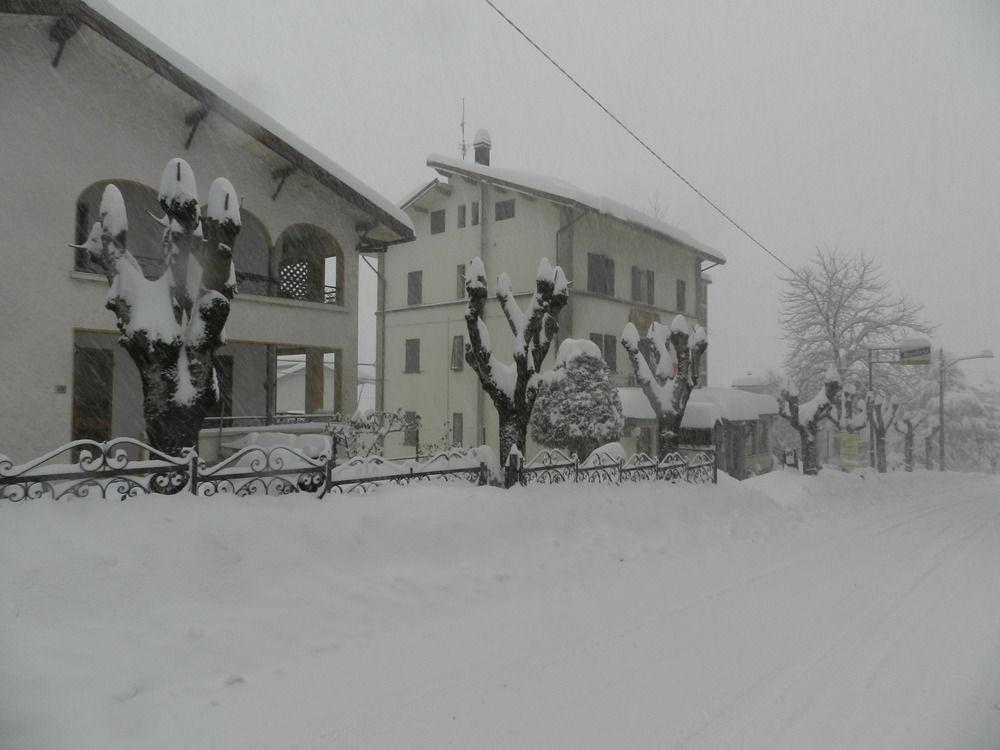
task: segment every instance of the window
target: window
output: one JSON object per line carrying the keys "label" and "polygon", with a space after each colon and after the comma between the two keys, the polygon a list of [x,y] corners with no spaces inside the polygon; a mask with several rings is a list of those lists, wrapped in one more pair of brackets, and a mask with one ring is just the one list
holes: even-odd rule
{"label": "window", "polygon": [[476,227],[479,223],[479,202],[474,200],[471,204],[471,225]]}
{"label": "window", "polygon": [[676,282],[676,310],[681,313],[686,312],[686,284],[684,280],[678,279]]}
{"label": "window", "polygon": [[603,358],[610,372],[617,372],[617,337],[613,335],[596,333],[590,333],[590,339],[598,348],[601,352]]}
{"label": "window", "polygon": [[588,254],[587,285],[587,291],[614,297],[614,260],[601,254]]}
{"label": "window", "polygon": [[420,371],[420,339],[407,339],[405,342],[405,358],[404,373],[415,373]]}
{"label": "window", "polygon": [[430,215],[431,234],[443,233],[445,230],[446,217],[444,208],[436,211],[432,211]]}
{"label": "window", "polygon": [[464,418],[462,413],[453,413],[452,428],[452,444],[455,446],[462,446],[464,443]]}
{"label": "window", "polygon": [[515,217],[515,199],[504,200],[495,203],[495,220],[498,221],[509,219]]}
{"label": "window", "polygon": [[456,270],[456,298],[463,299],[466,297],[465,279],[465,272],[466,268],[465,264],[458,264]]}
{"label": "window", "polygon": [[415,411],[405,411],[404,416],[403,445],[408,446],[414,446],[418,445],[419,439],[419,419]]}
{"label": "window", "polygon": [[461,335],[453,336],[451,354],[451,370],[456,371],[462,371],[464,368],[464,337]]}
{"label": "window", "polygon": [[640,302],[651,305],[654,304],[654,273],[650,270],[644,270],[637,267],[633,266],[631,270],[631,301]]}
{"label": "window", "polygon": [[407,305],[417,305],[422,304],[422,271],[413,271],[408,273],[407,282]]}
{"label": "window", "polygon": [[458,206],[457,217],[457,228],[464,228],[466,225],[466,206],[463,204]]}

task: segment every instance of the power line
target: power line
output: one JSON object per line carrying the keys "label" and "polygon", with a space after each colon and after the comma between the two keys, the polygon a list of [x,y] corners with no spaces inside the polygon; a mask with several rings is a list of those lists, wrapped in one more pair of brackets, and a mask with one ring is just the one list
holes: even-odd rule
{"label": "power line", "polygon": [[511,19],[490,0],[484,0],[492,9],[586,96],[649,153],[748,239],[794,275],[798,275],[794,269],[745,229],[716,203],[681,174],[590,92]]}

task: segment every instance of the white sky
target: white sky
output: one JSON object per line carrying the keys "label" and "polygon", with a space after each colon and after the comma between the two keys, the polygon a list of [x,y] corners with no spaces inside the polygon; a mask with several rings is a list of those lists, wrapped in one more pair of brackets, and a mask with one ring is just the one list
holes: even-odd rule
{"label": "white sky", "polygon": [[[638,0],[613,8],[606,1],[496,0],[497,4],[672,164],[787,262],[800,265],[820,246],[874,255],[901,290],[924,304],[928,318],[940,327],[934,341],[959,355],[999,347],[1000,300],[994,291],[1000,268],[1000,8],[996,0],[884,0],[739,2]],[[737,232],[619,129],[480,0],[370,1],[345,3],[176,0],[114,0],[115,4],[180,52],[395,201],[433,174],[424,164],[431,151],[458,155],[461,98],[465,97],[468,138],[481,126],[491,130],[494,165],[553,175],[646,210],[653,195],[666,210],[665,219],[727,254],[729,264],[713,270],[709,327],[713,385],[723,385],[749,368],[778,367],[785,351],[778,324],[779,266]],[[373,322],[363,309],[360,359],[373,358]],[[1000,371],[1000,360],[964,363],[968,370]]]}

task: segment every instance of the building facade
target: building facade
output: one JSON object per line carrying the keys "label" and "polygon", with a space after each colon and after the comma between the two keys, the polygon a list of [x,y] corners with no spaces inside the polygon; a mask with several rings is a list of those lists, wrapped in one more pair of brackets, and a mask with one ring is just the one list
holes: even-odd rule
{"label": "building facade", "polygon": [[[142,437],[141,389],[137,369],[116,342],[115,316],[104,307],[108,284],[83,254],[66,247],[85,238],[96,217],[104,185],[113,182],[122,190],[128,211],[129,249],[152,278],[161,272],[160,228],[145,211],[160,215],[156,189],[164,163],[181,155],[193,167],[203,201],[213,177],[229,177],[240,195],[243,227],[233,250],[239,288],[227,324],[227,344],[218,355],[221,417],[272,417],[276,411],[278,362],[285,355],[304,355],[308,373],[303,401],[307,411],[353,411],[356,397],[359,254],[412,238],[412,224],[404,212],[103,2],[27,2],[0,0],[0,168],[5,184],[0,191],[0,254],[6,271],[0,277],[3,318],[0,335],[5,374],[0,381],[0,451],[16,459],[37,456],[75,438]],[[336,372],[332,394],[325,372],[332,363]]]}
{"label": "building facade", "polygon": [[[475,162],[431,155],[426,163],[439,174],[401,204],[415,225],[416,241],[390,250],[381,257],[378,314],[377,396],[379,409],[415,411],[420,414],[422,444],[497,445],[497,416],[474,374],[463,361],[466,334],[465,263],[474,256],[482,257],[490,284],[486,319],[495,353],[501,360],[511,361],[512,338],[494,295],[497,275],[507,271],[516,299],[523,306],[533,293],[536,268],[542,256],[561,266],[571,283],[570,301],[560,317],[559,341],[567,337],[591,339],[599,346],[618,386],[631,384],[632,370],[619,341],[623,327],[631,320],[643,334],[653,321],[669,322],[679,313],[706,326],[708,321],[706,268],[723,263],[725,257],[669,225],[606,198],[593,195],[559,180],[490,166],[491,141],[482,130],[475,136]],[[411,445],[389,446],[396,453],[405,454]],[[550,362],[558,347],[558,340],[551,346]]]}

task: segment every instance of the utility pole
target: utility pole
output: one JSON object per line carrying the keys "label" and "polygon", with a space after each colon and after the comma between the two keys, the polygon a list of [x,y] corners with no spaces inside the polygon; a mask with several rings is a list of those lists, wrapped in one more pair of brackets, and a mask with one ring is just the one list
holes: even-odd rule
{"label": "utility pole", "polygon": [[465,135],[465,127],[466,123],[465,118],[465,100],[463,96],[462,101],[462,117],[460,125],[461,131],[460,151],[462,160],[465,159],[468,147]]}

